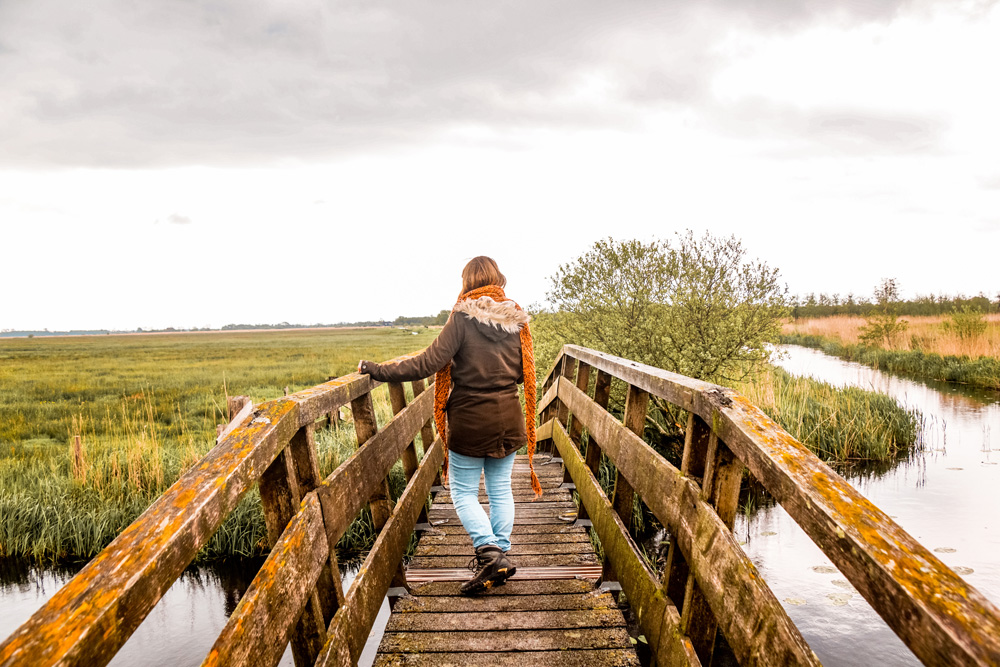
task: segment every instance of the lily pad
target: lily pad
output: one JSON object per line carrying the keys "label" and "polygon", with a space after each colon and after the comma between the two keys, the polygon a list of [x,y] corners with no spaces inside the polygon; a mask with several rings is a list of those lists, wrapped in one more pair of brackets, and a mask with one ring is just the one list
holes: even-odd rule
{"label": "lily pad", "polygon": [[938,547],[933,550],[934,552],[939,553],[954,553],[957,551],[955,548],[947,547]]}
{"label": "lily pad", "polygon": [[815,572],[823,574],[831,574],[839,572],[837,569],[831,566],[825,565],[820,566],[815,566],[811,568]]}
{"label": "lily pad", "polygon": [[956,566],[951,569],[957,574],[964,576],[974,573],[974,569],[970,567],[960,566]]}
{"label": "lily pad", "polygon": [[832,584],[841,588],[849,589],[853,590],[853,587],[848,581],[840,579],[831,581]]}
{"label": "lily pad", "polygon": [[849,593],[831,593],[827,595],[827,597],[833,606],[845,606],[853,595]]}
{"label": "lily pad", "polygon": [[800,606],[806,604],[806,600],[799,598],[792,597],[788,597],[783,600],[784,604],[795,606]]}
{"label": "lily pad", "polygon": [[959,467],[950,467],[945,469],[949,470],[960,471],[964,469],[965,468]]}
{"label": "lily pad", "polygon": [[772,536],[777,535],[777,532],[773,531],[766,531],[759,534],[762,536]]}

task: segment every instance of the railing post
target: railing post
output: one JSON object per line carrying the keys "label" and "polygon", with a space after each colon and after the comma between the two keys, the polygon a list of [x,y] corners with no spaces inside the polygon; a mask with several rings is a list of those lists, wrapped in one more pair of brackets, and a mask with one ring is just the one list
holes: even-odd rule
{"label": "railing post", "polygon": [[[649,398],[649,393],[633,385],[629,385],[623,422],[624,426],[641,438],[643,434]],[[635,493],[632,487],[621,472],[617,470],[611,505],[630,534],[634,531],[635,523],[633,510]],[[605,561],[603,579],[608,580],[617,580],[617,576],[609,560]]]}
{"label": "railing post", "polygon": [[[742,463],[734,457],[726,445],[718,440],[717,435],[703,419],[691,412],[688,420],[681,469],[682,474],[701,482],[701,498],[711,504],[728,529],[732,529],[735,518],[742,474]],[[706,599],[697,586],[693,573],[672,540],[663,577],[667,595],[677,604],[681,615],[681,631],[689,637],[702,663],[706,665],[711,663],[718,623]]]}
{"label": "railing post", "polygon": [[[415,441],[411,441],[402,452],[402,461],[405,477],[409,481],[418,468],[418,461],[415,446]],[[390,402],[394,415],[399,414],[406,406],[405,391],[403,385],[399,383],[389,383]],[[424,448],[428,448],[433,440],[433,431],[428,420],[421,429],[421,437],[425,441]],[[415,398],[424,390],[423,380],[411,382]],[[417,523],[427,523],[426,508],[426,502],[424,502],[417,519]],[[429,436],[426,431],[430,431]]]}
{"label": "railing post", "polygon": [[[595,383],[594,401],[602,410],[607,410],[610,398],[612,375],[599,369]],[[597,479],[600,480],[600,471],[601,449],[599,444],[591,432],[588,436],[588,442],[585,460],[588,467]]]}
{"label": "railing post", "polygon": [[[259,487],[268,533],[268,545],[273,547],[289,522],[297,511],[303,497],[321,483],[314,442],[314,425],[310,424],[299,429],[261,476]],[[297,666],[312,665],[326,641],[326,628],[336,609],[345,600],[334,550],[331,548],[329,557],[297,623],[291,639],[292,653]]]}
{"label": "railing post", "polygon": [[[591,366],[581,361],[578,364],[576,383],[577,388],[586,393],[588,388],[590,372]],[[579,451],[581,448],[582,431],[583,429],[582,422],[574,416],[569,432],[570,438]],[[564,475],[563,484],[572,483],[572,479],[568,468],[564,467]],[[578,518],[584,519],[588,518],[585,508],[581,504],[579,508]]]}
{"label": "railing post", "polygon": [[[377,433],[378,427],[371,391],[350,402],[356,431],[356,436],[359,447],[363,446],[369,439]],[[369,501],[372,519],[376,532],[380,531],[392,514],[393,504],[388,476],[386,477],[373,493]],[[405,572],[402,562],[399,562],[390,587],[399,587],[408,588],[406,583]]]}

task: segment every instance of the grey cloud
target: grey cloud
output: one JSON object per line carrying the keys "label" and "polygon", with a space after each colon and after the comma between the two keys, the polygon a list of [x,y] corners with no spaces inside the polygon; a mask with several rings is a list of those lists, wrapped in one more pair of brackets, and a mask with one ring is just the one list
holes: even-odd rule
{"label": "grey cloud", "polygon": [[728,133],[752,139],[760,138],[765,140],[768,152],[779,156],[796,157],[805,152],[815,154],[817,148],[842,154],[869,155],[924,153],[936,152],[943,134],[948,126],[948,119],[939,116],[881,112],[861,109],[806,109],[756,100],[733,105],[719,106],[710,114],[711,121]]}
{"label": "grey cloud", "polygon": [[171,224],[184,225],[191,224],[193,220],[189,217],[178,214],[171,214],[167,217],[167,221]]}
{"label": "grey cloud", "polygon": [[[594,0],[544,2],[516,0],[486,4],[452,0],[384,4],[345,2],[328,5],[272,2],[184,2],[126,3],[119,0],[97,0],[85,4],[40,0],[29,3],[0,3],[0,128],[0,163],[9,166],[226,164],[291,157],[310,159],[419,141],[457,126],[522,127],[629,127],[636,111],[650,105],[695,104],[705,101],[712,72],[721,64],[711,48],[729,29],[787,30],[811,21],[857,22],[888,19],[909,2],[894,0],[880,2],[759,0],[742,4],[718,0],[703,3],[639,1],[625,5]],[[573,94],[596,73],[615,83],[614,97],[599,106]],[[838,120],[829,118],[823,130],[832,136],[865,133],[865,129],[837,129]]]}

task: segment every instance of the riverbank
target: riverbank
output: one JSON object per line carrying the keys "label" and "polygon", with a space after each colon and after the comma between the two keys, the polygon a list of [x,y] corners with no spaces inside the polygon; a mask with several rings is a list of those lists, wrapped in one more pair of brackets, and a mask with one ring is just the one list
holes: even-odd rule
{"label": "riverbank", "polygon": [[965,384],[975,387],[1000,390],[1000,359],[988,356],[943,355],[918,349],[900,350],[888,350],[843,342],[839,339],[798,333],[782,334],[780,340],[782,344],[798,345],[820,350],[826,354],[881,370],[914,377]]}

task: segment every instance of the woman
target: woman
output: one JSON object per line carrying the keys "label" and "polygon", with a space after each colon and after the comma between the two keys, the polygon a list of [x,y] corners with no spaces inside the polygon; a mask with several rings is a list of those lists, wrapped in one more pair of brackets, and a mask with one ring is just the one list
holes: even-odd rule
{"label": "woman", "polygon": [[[476,570],[472,579],[461,586],[462,594],[474,595],[504,583],[517,570],[507,557],[514,517],[511,477],[516,451],[527,442],[532,486],[537,496],[542,490],[534,471],[536,381],[532,341],[528,324],[529,316],[503,293],[506,280],[493,259],[483,256],[472,259],[462,271],[462,291],[445,326],[433,343],[416,357],[393,363],[380,364],[362,359],[358,370],[381,382],[414,381],[435,374],[435,419],[439,435],[446,446],[444,470],[458,517],[471,538],[476,553],[469,567]],[[490,508],[489,518],[478,500],[480,474],[484,473]],[[526,415],[521,410],[516,384],[525,383]]]}

